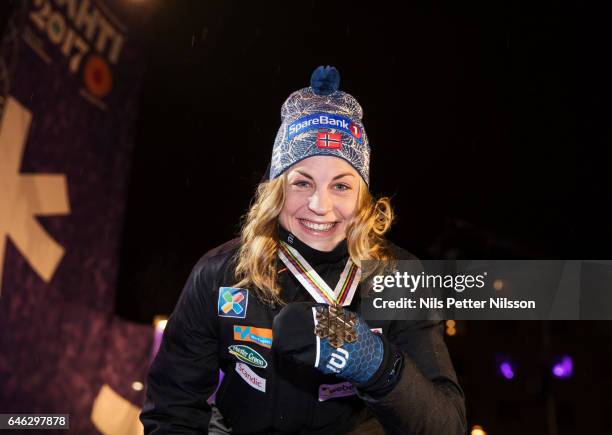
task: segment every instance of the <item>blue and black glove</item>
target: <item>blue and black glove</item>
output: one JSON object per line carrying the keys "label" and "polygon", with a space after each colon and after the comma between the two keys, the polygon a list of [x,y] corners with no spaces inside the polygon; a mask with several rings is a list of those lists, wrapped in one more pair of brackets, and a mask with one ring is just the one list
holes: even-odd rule
{"label": "blue and black glove", "polygon": [[367,324],[360,317],[346,309],[342,308],[344,317],[354,316],[355,322],[356,340],[352,342],[345,341],[339,348],[332,347],[328,338],[320,338],[315,334],[316,318],[316,311],[327,310],[327,305],[307,303],[291,303],[284,307],[275,318],[273,324],[273,349],[282,356],[286,357],[303,364],[313,366],[325,374],[334,374],[349,381],[360,384],[368,382],[380,368],[385,356],[385,345],[381,336],[370,331]]}

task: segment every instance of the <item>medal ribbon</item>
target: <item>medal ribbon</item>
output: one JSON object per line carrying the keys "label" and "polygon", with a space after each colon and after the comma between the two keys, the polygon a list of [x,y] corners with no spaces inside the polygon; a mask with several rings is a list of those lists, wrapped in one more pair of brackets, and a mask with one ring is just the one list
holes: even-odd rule
{"label": "medal ribbon", "polygon": [[349,258],[347,262],[336,286],[333,291],[301,254],[297,250],[281,240],[279,244],[278,256],[313,298],[316,302],[331,305],[339,305],[346,306],[350,305],[361,277],[361,270]]}

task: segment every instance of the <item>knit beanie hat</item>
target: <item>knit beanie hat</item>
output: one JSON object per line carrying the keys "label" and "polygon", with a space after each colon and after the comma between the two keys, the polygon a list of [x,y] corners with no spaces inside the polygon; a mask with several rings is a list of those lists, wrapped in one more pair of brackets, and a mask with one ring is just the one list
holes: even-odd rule
{"label": "knit beanie hat", "polygon": [[311,86],[292,93],[284,103],[281,110],[281,126],[277,134],[273,148],[270,170],[270,179],[276,178],[291,166],[300,161],[309,157],[322,155],[342,158],[354,167],[367,184],[369,184],[369,171],[370,149],[365,131],[362,124],[363,110],[355,98],[339,89],[340,76],[336,68],[319,66],[311,75]]}

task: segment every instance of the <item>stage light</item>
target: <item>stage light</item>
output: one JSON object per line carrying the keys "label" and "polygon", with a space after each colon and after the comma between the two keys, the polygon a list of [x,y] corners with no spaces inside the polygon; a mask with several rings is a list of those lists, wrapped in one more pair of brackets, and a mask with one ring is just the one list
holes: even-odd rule
{"label": "stage light", "polygon": [[141,391],[144,387],[144,386],[141,382],[137,381],[136,381],[132,383],[132,388],[137,391]]}
{"label": "stage light", "polygon": [[165,328],[167,324],[168,317],[164,315],[159,315],[154,317],[153,323],[154,327],[153,342],[151,352],[151,362],[156,355],[158,351],[162,341]]}
{"label": "stage light", "polygon": [[486,431],[479,425],[475,425],[472,427],[471,434],[472,435],[487,435]]}
{"label": "stage light", "polygon": [[555,377],[560,378],[566,379],[571,377],[573,373],[573,361],[571,357],[567,355],[563,355],[562,357],[557,357],[554,363],[552,368],[552,372]]}
{"label": "stage light", "polygon": [[455,320],[448,320],[445,322],[446,326],[446,334],[449,336],[453,336],[457,334],[456,324]]}
{"label": "stage light", "polygon": [[154,321],[154,326],[156,330],[156,331],[160,331],[163,332],[166,326],[167,322],[167,317],[165,316],[155,316]]}
{"label": "stage light", "polygon": [[495,279],[493,282],[493,287],[495,291],[499,291],[503,290],[504,286],[504,284],[503,280],[499,279]]}
{"label": "stage light", "polygon": [[498,374],[507,380],[511,380],[515,378],[516,374],[516,365],[511,358],[505,355],[496,355],[496,362]]}
{"label": "stage light", "polygon": [[503,362],[500,366],[500,373],[501,371],[503,377],[507,379],[511,379],[514,378],[514,371],[511,364],[508,362]]}

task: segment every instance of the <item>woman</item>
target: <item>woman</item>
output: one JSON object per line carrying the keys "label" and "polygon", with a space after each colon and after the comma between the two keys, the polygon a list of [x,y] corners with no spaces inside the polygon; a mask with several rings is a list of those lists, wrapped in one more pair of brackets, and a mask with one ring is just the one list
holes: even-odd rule
{"label": "woman", "polygon": [[[387,268],[396,259],[415,259],[412,255],[383,239],[392,222],[392,211],[387,197],[375,201],[368,192],[370,147],[362,123],[362,108],[352,96],[338,90],[339,74],[334,67],[319,67],[311,76],[311,86],[293,93],[283,105],[281,125],[273,149],[269,180],[261,184],[243,226],[240,239],[233,240],[207,253],[195,266],[165,330],[163,342],[149,372],[146,401],[141,416],[147,434],[178,433],[329,433],[463,434],[466,430],[464,399],[442,337],[439,322],[371,321],[367,323],[358,316],[361,300],[357,287],[372,270],[362,270],[363,260],[373,260]],[[219,368],[225,373],[212,407],[206,402],[217,386]]]}

